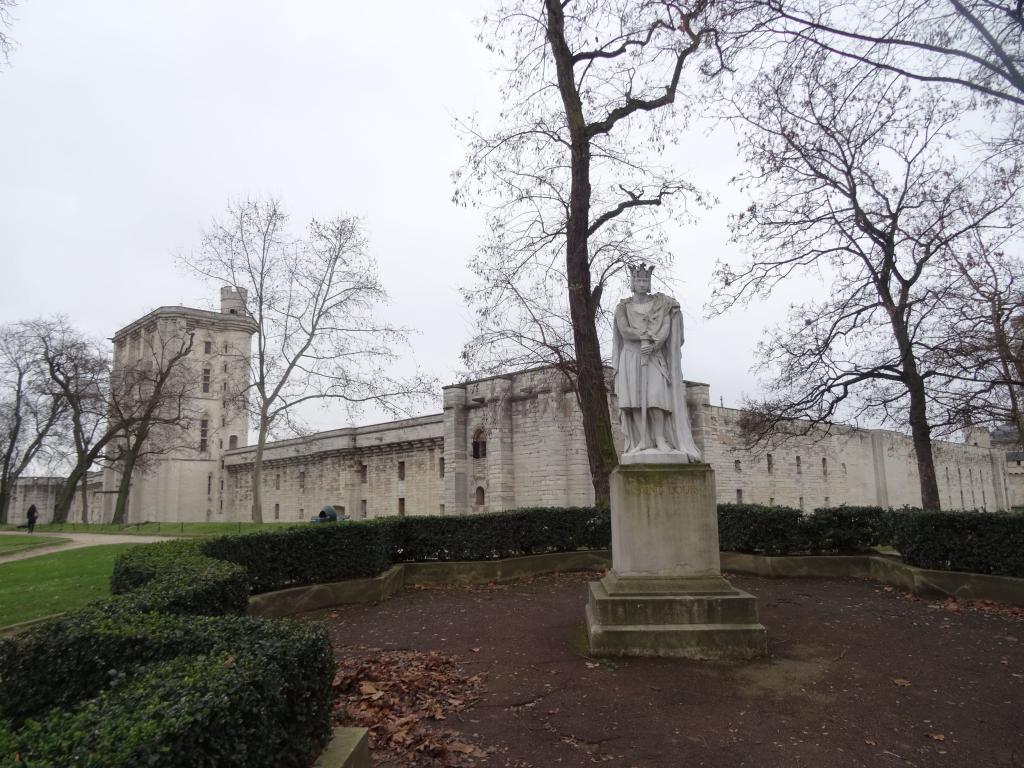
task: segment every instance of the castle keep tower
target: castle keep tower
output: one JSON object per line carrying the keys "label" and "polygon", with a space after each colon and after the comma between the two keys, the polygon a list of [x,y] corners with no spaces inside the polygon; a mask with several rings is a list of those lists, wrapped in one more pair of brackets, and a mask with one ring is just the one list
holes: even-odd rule
{"label": "castle keep tower", "polygon": [[[147,442],[154,450],[133,473],[126,522],[132,523],[150,520],[196,522],[224,520],[225,490],[221,453],[226,450],[247,445],[248,421],[243,399],[250,377],[251,338],[257,327],[245,310],[246,292],[225,286],[220,292],[220,311],[168,306],[158,308],[114,333],[114,379],[124,370],[155,365],[163,348],[176,347],[191,334],[193,346],[180,371],[187,391],[183,403],[183,428],[157,426]],[[112,519],[121,471],[116,467],[105,470],[103,520]]]}

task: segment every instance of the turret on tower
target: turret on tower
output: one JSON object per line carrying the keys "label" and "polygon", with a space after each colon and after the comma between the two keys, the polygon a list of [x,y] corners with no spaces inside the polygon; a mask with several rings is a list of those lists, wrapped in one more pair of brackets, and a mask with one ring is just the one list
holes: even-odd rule
{"label": "turret on tower", "polygon": [[247,291],[242,288],[236,288],[229,286],[225,286],[220,289],[221,305],[221,311],[224,314],[241,315],[246,315],[245,305],[247,297]]}

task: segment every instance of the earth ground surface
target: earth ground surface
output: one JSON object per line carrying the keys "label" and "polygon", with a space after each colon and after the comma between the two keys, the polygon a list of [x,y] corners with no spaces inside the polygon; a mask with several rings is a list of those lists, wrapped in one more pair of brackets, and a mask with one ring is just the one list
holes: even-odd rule
{"label": "earth ground surface", "polygon": [[745,663],[715,663],[657,659],[591,659],[586,654],[583,620],[587,581],[600,577],[597,572],[543,576],[509,585],[406,589],[383,604],[344,606],[307,615],[327,622],[339,663],[336,720],[372,726],[375,765],[585,766],[604,765],[634,768],[772,766],[1024,766],[1024,611],[1000,606],[920,599],[865,579],[775,579],[730,575],[733,584],[756,595],[769,636],[770,659]]}

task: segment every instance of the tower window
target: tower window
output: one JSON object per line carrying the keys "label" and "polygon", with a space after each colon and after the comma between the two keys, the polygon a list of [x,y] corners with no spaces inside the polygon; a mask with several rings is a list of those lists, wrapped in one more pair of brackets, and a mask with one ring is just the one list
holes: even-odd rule
{"label": "tower window", "polygon": [[475,494],[475,500],[476,506],[483,506],[485,502],[485,492],[483,487],[477,487]]}
{"label": "tower window", "polygon": [[275,474],[275,490],[280,490],[281,486],[281,478],[280,474]]}
{"label": "tower window", "polygon": [[210,393],[211,370],[205,367],[202,371],[202,392],[206,393]]}
{"label": "tower window", "polygon": [[741,472],[742,470],[741,460],[738,459],[734,461],[734,470],[737,472]]}
{"label": "tower window", "polygon": [[274,518],[276,519],[280,519],[280,507],[279,503],[275,503],[274,508]]}
{"label": "tower window", "polygon": [[821,461],[822,463],[822,472],[823,476],[828,476],[828,471],[827,458],[823,457]]}
{"label": "tower window", "polygon": [[366,464],[360,464],[358,470],[360,478],[360,483],[368,483],[368,468]]}
{"label": "tower window", "polygon": [[212,350],[212,342],[208,341],[204,342],[204,353],[207,354],[211,354]]}
{"label": "tower window", "polygon": [[229,435],[229,449],[233,449],[238,447],[238,439],[237,435]]}
{"label": "tower window", "polygon": [[398,461],[398,480],[405,480],[406,470],[406,466],[404,461]]}
{"label": "tower window", "polygon": [[442,456],[439,460],[438,464],[439,478],[443,479],[445,476],[445,461]]}
{"label": "tower window", "polygon": [[768,474],[773,474],[773,455],[769,452],[766,457],[767,463],[767,470]]}
{"label": "tower window", "polygon": [[472,445],[472,454],[474,459],[482,459],[487,457],[487,449],[486,434],[483,430],[479,430],[475,433]]}
{"label": "tower window", "polygon": [[305,472],[299,472],[299,486],[301,491],[305,491],[305,481],[306,477]]}
{"label": "tower window", "polygon": [[743,493],[742,489],[736,489],[736,504],[743,504]]}
{"label": "tower window", "polygon": [[796,456],[796,466],[797,474],[802,474],[802,465],[801,458],[798,454],[798,456]]}
{"label": "tower window", "polygon": [[207,451],[208,439],[208,420],[203,418],[200,422],[200,438],[199,451],[202,453]]}
{"label": "tower window", "polygon": [[405,498],[401,496],[398,500],[398,515],[404,518],[405,514]]}

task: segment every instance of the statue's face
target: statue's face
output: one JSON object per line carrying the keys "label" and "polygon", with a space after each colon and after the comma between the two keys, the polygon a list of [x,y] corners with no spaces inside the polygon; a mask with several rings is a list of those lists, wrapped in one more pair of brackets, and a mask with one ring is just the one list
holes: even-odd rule
{"label": "statue's face", "polygon": [[632,278],[632,288],[635,293],[649,293],[651,286],[651,276],[640,273],[636,273]]}

